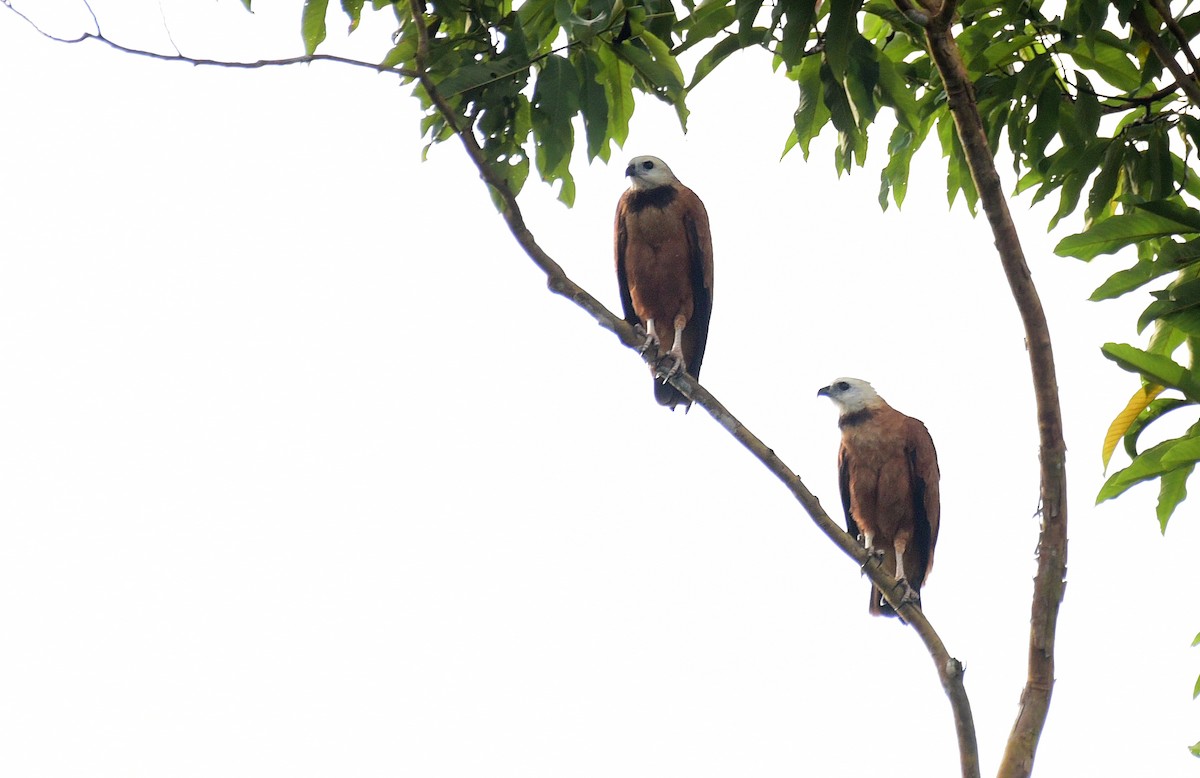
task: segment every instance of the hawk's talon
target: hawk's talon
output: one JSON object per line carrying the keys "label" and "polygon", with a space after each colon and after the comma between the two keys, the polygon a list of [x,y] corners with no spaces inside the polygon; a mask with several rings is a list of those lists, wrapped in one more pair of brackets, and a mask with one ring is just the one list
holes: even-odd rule
{"label": "hawk's talon", "polygon": [[868,558],[860,567],[864,574],[867,567],[874,561],[875,561],[882,565],[886,555],[882,549],[874,548],[868,548],[867,550]]}
{"label": "hawk's talon", "polygon": [[656,336],[652,334],[647,334],[645,339],[641,346],[637,350],[640,355],[644,357],[653,345],[657,349],[660,345]]}
{"label": "hawk's talon", "polygon": [[900,605],[913,604],[917,609],[921,609],[921,601],[919,593],[911,587],[905,578],[899,578],[894,589],[900,591],[901,594],[897,601]]}
{"label": "hawk's talon", "polygon": [[[663,376],[664,383],[669,382],[670,378],[674,377],[685,372],[685,364],[683,359],[679,356],[672,352],[668,352],[660,361],[658,367]],[[662,368],[665,363],[667,368]]]}

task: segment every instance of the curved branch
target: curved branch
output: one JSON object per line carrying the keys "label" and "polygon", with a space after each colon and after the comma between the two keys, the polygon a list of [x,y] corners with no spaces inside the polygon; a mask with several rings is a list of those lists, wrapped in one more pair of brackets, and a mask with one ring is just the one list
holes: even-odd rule
{"label": "curved branch", "polygon": [[1004,778],[1030,775],[1037,746],[1047,716],[1054,678],[1054,646],[1057,617],[1063,594],[1067,551],[1067,513],[1064,438],[1054,359],[1048,325],[1007,204],[966,68],[946,19],[926,28],[927,45],[941,76],[955,124],[977,190],[992,229],[1000,259],[1024,327],[1037,410],[1041,472],[1040,497],[1042,523],[1037,550],[1038,568],[1036,572],[1032,608],[1027,681],[1021,695],[1020,709],[1008,741],[999,772]]}
{"label": "curved branch", "polygon": [[416,72],[334,55],[316,54],[288,58],[247,62],[234,62],[190,57],[180,53],[166,54],[129,47],[118,43],[102,35],[97,21],[97,32],[84,32],[74,38],[64,38],[53,35],[40,28],[30,18],[13,7],[8,0],[3,0],[4,6],[24,20],[39,34],[48,39],[59,43],[76,44],[91,40],[101,43],[123,53],[169,62],[177,62],[200,66],[209,66],[239,69],[254,69],[310,63],[320,61],[326,61],[369,69],[379,73],[392,73],[405,78],[416,78]]}
{"label": "curved branch", "polygon": [[[746,427],[689,373],[670,376],[670,383],[696,404],[700,406],[784,484],[817,526],[848,556],[857,562],[864,573],[878,588],[904,621],[913,627],[931,655],[944,690],[950,700],[957,733],[964,778],[979,777],[978,752],[973,718],[963,681],[963,664],[949,654],[940,638],[919,607],[903,598],[904,587],[881,568],[881,562],[832,520],[802,481],[765,443]],[[515,196],[503,178],[494,170],[470,128],[459,127],[455,114],[426,73],[429,44],[427,27],[417,0],[408,0],[418,37],[416,62],[418,69],[417,78],[434,106],[457,135],[484,182],[497,194],[502,205],[502,215],[518,243],[530,258],[546,275],[549,289],[570,299],[586,311],[603,327],[614,332],[624,346],[640,351],[645,342],[626,321],[612,313],[600,302],[566,275],[561,266],[542,249],[525,223]],[[659,355],[652,346],[642,356],[648,363],[655,364]]]}

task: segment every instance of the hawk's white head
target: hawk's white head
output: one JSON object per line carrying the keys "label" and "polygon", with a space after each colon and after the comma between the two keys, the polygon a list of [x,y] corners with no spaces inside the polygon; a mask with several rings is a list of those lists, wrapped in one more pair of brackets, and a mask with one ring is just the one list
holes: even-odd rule
{"label": "hawk's white head", "polygon": [[818,392],[818,396],[826,396],[835,402],[843,415],[849,414],[880,405],[883,401],[869,383],[863,380],[849,377],[843,377],[835,380],[828,386],[821,388]]}
{"label": "hawk's white head", "polygon": [[667,165],[659,158],[652,156],[638,156],[631,159],[625,171],[625,175],[629,177],[631,182],[631,188],[636,191],[642,191],[678,183],[678,180]]}

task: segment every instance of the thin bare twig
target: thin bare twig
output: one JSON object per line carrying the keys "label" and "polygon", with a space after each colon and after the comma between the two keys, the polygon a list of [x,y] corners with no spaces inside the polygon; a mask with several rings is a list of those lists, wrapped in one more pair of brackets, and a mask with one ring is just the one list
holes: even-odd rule
{"label": "thin bare twig", "polygon": [[[89,1],[88,0],[84,0],[84,5],[88,12],[92,20],[96,30],[96,35],[101,35],[102,33],[99,21],[97,16]],[[9,2],[6,0],[6,4]]]}
{"label": "thin bare twig", "polygon": [[377,64],[334,55],[317,54],[278,59],[249,62],[225,61],[191,57],[178,53],[172,55],[124,46],[106,37],[101,33],[98,20],[96,24],[97,33],[85,32],[74,38],[65,38],[54,35],[42,29],[26,15],[12,6],[9,0],[2,0],[5,7],[25,21],[39,34],[48,39],[59,43],[76,44],[91,40],[101,43],[123,53],[169,62],[178,62],[198,66],[207,66],[240,69],[254,69],[302,64],[325,61],[373,70],[379,73],[390,73],[406,78],[416,78],[416,73],[410,70]]}
{"label": "thin bare twig", "polygon": [[[902,597],[903,589],[895,578],[883,571],[880,559],[869,554],[863,546],[832,520],[802,481],[765,443],[746,427],[690,374],[682,373],[670,378],[670,383],[709,414],[784,484],[817,526],[848,556],[856,562],[905,622],[911,625],[927,648],[951,704],[957,730],[965,778],[977,778],[979,774],[974,722],[962,678],[964,666],[949,654],[937,633],[919,608]],[[586,311],[602,326],[614,332],[625,346],[638,351],[645,342],[626,321],[612,313],[602,304],[568,277],[560,266],[539,245],[525,223],[515,196],[503,178],[491,165],[470,128],[458,126],[454,111],[440,94],[425,70],[429,48],[427,27],[417,0],[408,0],[418,36],[417,56],[418,78],[429,99],[458,137],[482,178],[498,195],[502,204],[502,214],[513,235],[529,257],[547,276],[549,289],[570,299]],[[653,365],[658,355],[651,349],[643,355]]]}
{"label": "thin bare twig", "polygon": [[166,18],[165,11],[161,0],[159,0],[158,6],[163,27],[168,39],[176,53],[177,54],[182,56],[182,53],[178,46],[175,42],[169,25]]}

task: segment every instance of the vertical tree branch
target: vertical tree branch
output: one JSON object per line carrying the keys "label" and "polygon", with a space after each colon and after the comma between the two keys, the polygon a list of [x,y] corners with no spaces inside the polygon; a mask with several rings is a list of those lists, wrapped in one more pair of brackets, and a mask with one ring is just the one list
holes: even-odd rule
{"label": "vertical tree branch", "polygon": [[1032,606],[1027,680],[1021,695],[1019,712],[1010,735],[998,774],[1004,778],[1030,776],[1038,742],[1048,712],[1054,678],[1054,648],[1056,621],[1063,593],[1067,550],[1067,514],[1064,441],[1054,359],[1045,315],[1028,267],[1003,191],[967,71],[950,30],[950,16],[944,6],[926,29],[927,44],[942,79],[959,138],[992,231],[999,257],[1024,326],[1036,402],[1040,444],[1041,482],[1040,491],[1042,522],[1037,552],[1038,563]]}

